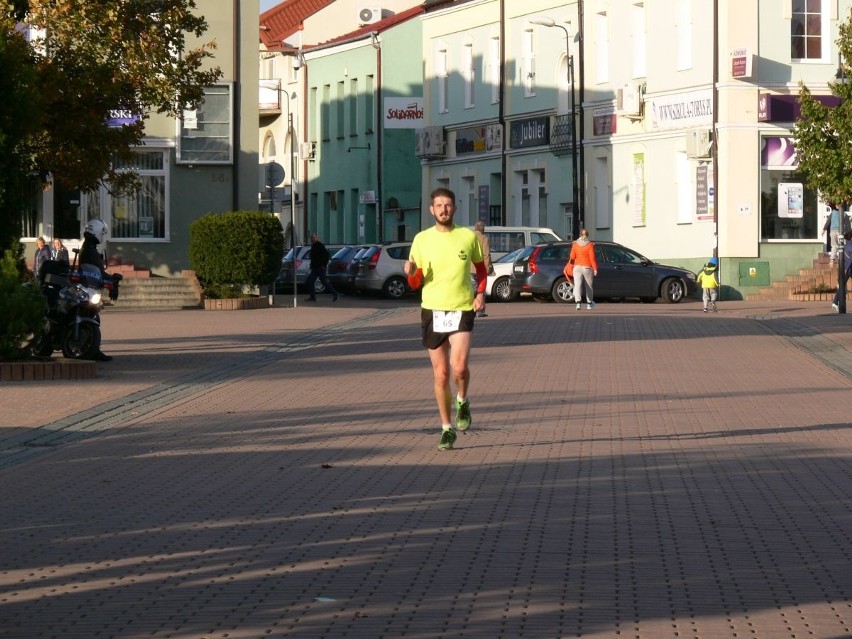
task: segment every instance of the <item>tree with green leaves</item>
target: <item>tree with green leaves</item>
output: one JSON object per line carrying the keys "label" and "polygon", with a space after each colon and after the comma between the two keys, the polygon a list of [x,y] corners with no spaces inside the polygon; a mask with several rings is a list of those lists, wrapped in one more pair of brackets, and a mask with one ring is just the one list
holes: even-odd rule
{"label": "tree with green leaves", "polygon": [[[211,66],[215,42],[200,42],[208,26],[192,0],[0,0],[0,131],[0,249],[16,244],[20,233],[22,198],[33,183],[47,184],[53,178],[83,190],[93,190],[106,181],[114,193],[129,192],[138,187],[138,178],[134,173],[113,171],[114,161],[131,159],[133,147],[141,143],[146,122],[154,113],[177,117],[183,109],[196,107],[203,98],[203,89],[221,78],[220,68]],[[117,127],[109,125],[110,113],[120,109],[140,117],[134,122]],[[201,44],[189,47],[188,37]]]}
{"label": "tree with green leaves", "polygon": [[852,59],[852,11],[847,21],[839,25],[838,49],[840,56],[840,77],[829,83],[832,94],[840,99],[839,106],[826,106],[813,97],[807,86],[800,82],[800,118],[794,126],[793,134],[799,170],[806,175],[810,187],[818,190],[824,200],[848,204],[852,203],[852,68],[848,64]]}

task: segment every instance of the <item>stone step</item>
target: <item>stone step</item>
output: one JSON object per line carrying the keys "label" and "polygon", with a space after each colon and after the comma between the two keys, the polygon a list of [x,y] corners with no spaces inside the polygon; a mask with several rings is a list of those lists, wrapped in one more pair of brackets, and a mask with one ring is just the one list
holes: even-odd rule
{"label": "stone step", "polygon": [[121,282],[119,299],[112,303],[112,307],[116,309],[125,309],[140,310],[198,308],[201,304],[202,297],[200,287],[194,276],[184,276],[177,277],[131,277]]}
{"label": "stone step", "polygon": [[[832,301],[837,284],[837,275],[836,266],[831,263],[829,257],[821,254],[813,260],[812,268],[801,269],[797,274],[787,275],[784,280],[774,281],[770,287],[762,288],[756,293],[747,295],[746,299],[750,301],[781,301],[788,300],[811,301]],[[848,286],[852,290],[852,279]]]}

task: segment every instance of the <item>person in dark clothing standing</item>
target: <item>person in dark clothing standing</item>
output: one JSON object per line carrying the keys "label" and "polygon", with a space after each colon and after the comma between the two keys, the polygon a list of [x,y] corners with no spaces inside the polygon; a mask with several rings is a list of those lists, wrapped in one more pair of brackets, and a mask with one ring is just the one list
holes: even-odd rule
{"label": "person in dark clothing standing", "polygon": [[[79,265],[87,264],[95,267],[100,270],[102,278],[109,277],[105,270],[105,266],[102,256],[97,246],[105,240],[107,233],[107,226],[101,219],[92,219],[87,224],[84,230],[84,234],[83,241],[79,255]],[[99,350],[94,359],[100,361],[109,361],[113,358]]]}
{"label": "person in dark clothing standing", "polygon": [[311,241],[312,245],[310,251],[310,273],[306,282],[306,286],[309,296],[305,301],[316,301],[315,291],[314,286],[317,279],[324,285],[325,291],[331,294],[335,303],[338,299],[338,294],[326,276],[327,268],[330,258],[329,252],[323,243],[319,241],[317,234],[311,234]]}
{"label": "person in dark clothing standing", "polygon": [[41,266],[47,261],[51,259],[51,255],[50,251],[46,246],[45,238],[38,237],[36,241],[36,248],[34,258],[33,273],[37,279],[40,275]]}
{"label": "person in dark clothing standing", "polygon": [[55,261],[61,261],[67,263],[69,262],[69,255],[67,250],[64,246],[60,238],[55,238],[53,241],[53,247],[51,250],[51,259]]}

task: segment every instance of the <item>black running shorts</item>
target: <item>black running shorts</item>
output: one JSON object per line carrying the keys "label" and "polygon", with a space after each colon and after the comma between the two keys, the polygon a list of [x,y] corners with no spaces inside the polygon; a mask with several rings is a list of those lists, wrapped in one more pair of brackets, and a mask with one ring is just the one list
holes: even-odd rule
{"label": "black running shorts", "polygon": [[428,349],[432,350],[440,347],[447,340],[449,336],[455,332],[472,332],[474,324],[475,314],[474,310],[466,311],[462,311],[462,314],[458,331],[454,331],[450,333],[438,332],[434,331],[433,326],[433,311],[429,309],[421,308],[422,344]]}

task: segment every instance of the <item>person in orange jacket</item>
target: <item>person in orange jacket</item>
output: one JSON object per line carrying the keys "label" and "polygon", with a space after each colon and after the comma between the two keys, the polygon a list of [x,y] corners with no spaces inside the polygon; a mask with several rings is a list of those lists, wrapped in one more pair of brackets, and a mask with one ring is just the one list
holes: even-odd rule
{"label": "person in orange jacket", "polygon": [[594,244],[588,238],[588,232],[584,227],[580,232],[580,236],[572,245],[568,263],[563,271],[568,279],[574,279],[574,294],[577,310],[581,309],[581,304],[585,292],[586,308],[590,310],[594,307],[593,294],[593,277],[597,275],[598,269],[595,254]]}

